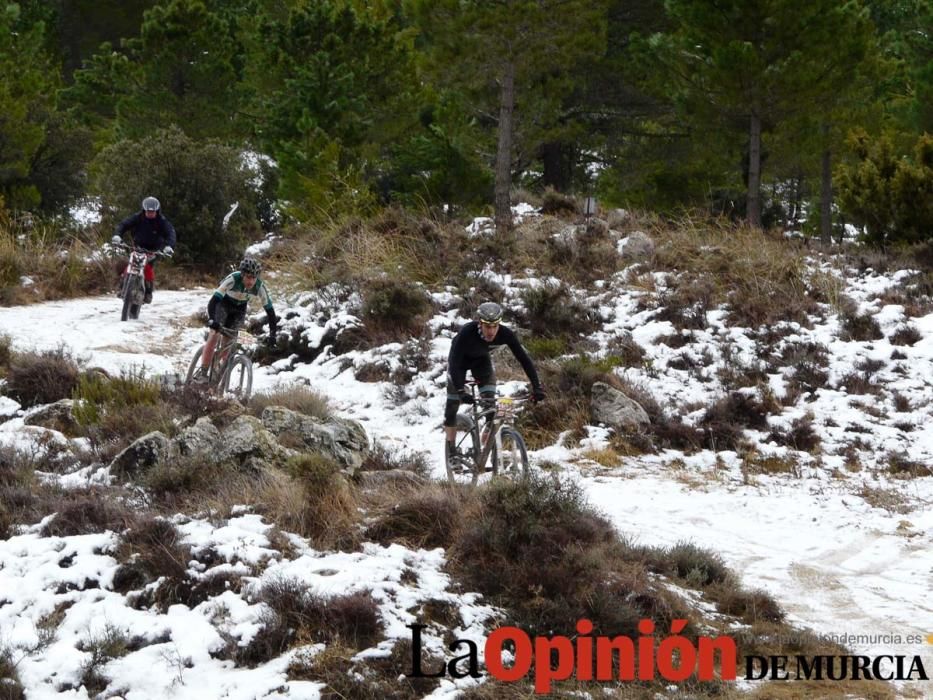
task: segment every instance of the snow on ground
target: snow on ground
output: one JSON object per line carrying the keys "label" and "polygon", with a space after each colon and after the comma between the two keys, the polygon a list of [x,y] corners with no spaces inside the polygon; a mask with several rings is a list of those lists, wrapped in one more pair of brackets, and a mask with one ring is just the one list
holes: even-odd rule
{"label": "snow on ground", "polygon": [[[855,653],[921,655],[928,671],[933,668],[933,605],[928,594],[933,582],[933,477],[895,480],[882,469],[886,452],[901,451],[924,464],[933,464],[933,429],[927,425],[933,389],[933,314],[911,321],[923,336],[915,345],[896,347],[906,358],[894,362],[890,341],[841,341],[835,314],[807,329],[798,328],[782,342],[820,342],[830,351],[829,385],[768,420],[777,426],[810,412],[822,441],[822,456],[795,453],[803,466],[798,476],[743,475],[735,452],[665,453],[628,459],[608,470],[585,458],[586,449],[603,445],[607,431],[594,427],[586,444],[575,450],[556,445],[532,454],[532,462],[558,461],[587,488],[590,500],[628,537],[644,544],[670,545],[687,540],[719,552],[747,586],[764,588],[780,602],[796,625],[843,640]],[[277,697],[287,660],[235,671],[207,654],[217,632],[205,622],[208,609],[174,609],[162,616],[128,609],[115,594],[97,589],[62,593],[75,601],[64,637],[51,650],[23,659],[20,675],[40,690],[34,697],[51,696],[62,683],[73,682],[82,659],[74,644],[107,623],[132,627],[135,633],[170,636],[108,666],[107,672],[131,689],[125,697]],[[119,323],[117,298],[97,297],[0,310],[0,332],[11,334],[15,349],[49,349],[64,344],[89,362],[111,371],[142,367],[154,374],[183,373],[204,332],[188,320],[205,307],[210,289],[181,292],[158,291],[137,322]],[[440,424],[444,401],[444,364],[457,313],[445,311],[428,322],[439,333],[430,346],[430,367],[400,389],[384,382],[357,382],[353,368],[373,361],[398,362],[401,345],[335,356],[327,348],[310,364],[288,359],[257,369],[253,390],[302,381],[328,396],[338,413],[361,421],[371,438],[390,446],[426,453],[438,479],[443,477]],[[621,272],[591,302],[599,306],[605,325],[594,337],[600,343],[627,332],[649,353],[645,367],[622,370],[628,380],[648,388],[664,407],[711,402],[723,389],[711,366],[692,374],[667,366],[684,351],[719,366],[727,359],[747,366],[760,359],[746,329],[726,327],[722,310],[709,313],[707,330],[693,331],[690,344],[675,351],[661,340],[675,331],[670,323],[653,320],[654,310],[638,311],[639,292],[625,288]],[[445,598],[471,608],[472,627],[457,634],[481,639],[484,624],[494,613],[473,597],[454,597],[441,570],[442,553],[369,546],[362,554],[329,554],[308,550],[265,570],[294,576],[324,590],[351,590],[364,585],[378,592],[387,626],[401,637],[414,599]],[[114,561],[100,552],[110,534],[80,538],[38,538],[33,530],[0,545],[0,643],[29,645],[34,623],[60,600],[51,592],[59,583],[93,578],[104,586]],[[253,516],[246,515],[220,527],[194,520],[183,527],[191,544],[229,544],[229,564],[250,564],[265,539]],[[308,292],[278,311],[286,328],[306,326],[305,336],[317,347],[329,332],[356,323],[347,309]],[[878,293],[901,282],[899,275],[866,275],[848,280],[850,296],[877,319],[886,334],[905,322],[902,308],[877,302]],[[829,388],[866,358],[885,363],[873,378],[909,399],[910,411],[895,412],[889,399]],[[897,490],[908,500],[910,511],[898,515],[872,506],[859,495],[861,487]],[[229,595],[230,624],[246,636],[257,614],[246,601]],[[862,472],[845,473],[841,451],[853,437],[852,426],[860,427]],[[402,561],[418,562],[420,588],[402,591],[397,576]],[[498,277],[513,304],[527,280]],[[748,434],[764,453],[787,453],[761,434]],[[21,419],[0,424],[0,442],[12,442]],[[292,684],[289,697],[316,697],[315,684]],[[781,396],[788,374],[769,375],[769,386]],[[924,641],[896,644],[877,635],[916,635]],[[81,567],[61,568],[54,563],[74,550]],[[340,572],[330,577],[317,574],[324,569]],[[454,691],[447,683],[434,696]],[[10,416],[12,408],[4,402],[0,412]]]}

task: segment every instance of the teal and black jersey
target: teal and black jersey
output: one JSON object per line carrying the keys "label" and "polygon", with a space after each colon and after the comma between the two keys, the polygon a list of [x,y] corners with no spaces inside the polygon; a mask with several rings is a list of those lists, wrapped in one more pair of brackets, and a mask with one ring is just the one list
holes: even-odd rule
{"label": "teal and black jersey", "polygon": [[213,295],[219,301],[226,299],[226,303],[245,308],[252,297],[258,297],[267,313],[273,312],[273,304],[269,292],[261,278],[257,278],[253,286],[247,289],[243,282],[241,272],[235,271],[223,279]]}

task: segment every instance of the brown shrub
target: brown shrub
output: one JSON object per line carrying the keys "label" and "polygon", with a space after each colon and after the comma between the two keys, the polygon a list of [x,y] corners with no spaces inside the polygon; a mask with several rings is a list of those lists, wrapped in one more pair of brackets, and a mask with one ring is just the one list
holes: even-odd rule
{"label": "brown shrub", "polygon": [[310,453],[291,458],[285,467],[298,486],[294,491],[293,507],[279,512],[276,520],[285,530],[295,532],[306,537],[318,548],[354,548],[359,542],[358,524],[361,518],[355,493],[335,462],[321,455]]}
{"label": "brown shrub", "polygon": [[549,187],[545,189],[541,199],[541,205],[540,210],[542,214],[570,216],[576,216],[579,212],[579,207],[574,197],[559,192]]}
{"label": "brown shrub", "polygon": [[893,332],[889,338],[889,342],[893,345],[902,346],[912,346],[923,338],[922,334],[913,324],[906,324],[899,327]]}
{"label": "brown shrub", "polygon": [[884,337],[879,325],[872,315],[859,313],[853,305],[843,310],[840,316],[841,328],[840,336],[843,340],[854,341],[865,341],[878,340]]}
{"label": "brown shrub", "polygon": [[813,427],[813,414],[808,414],[800,418],[794,419],[790,429],[785,431],[778,428],[772,428],[767,440],[774,442],[778,445],[790,447],[794,449],[809,452],[817,448],[820,444],[820,437]]}
{"label": "brown shrub", "polygon": [[411,472],[426,478],[431,475],[431,468],[423,452],[407,452],[399,448],[393,448],[387,447],[382,443],[377,442],[367,454],[357,472],[399,470]]}
{"label": "brown shrub", "polygon": [[263,410],[268,406],[281,406],[305,415],[321,419],[327,419],[333,416],[327,397],[305,385],[290,384],[288,385],[280,385],[272,389],[253,394],[250,400],[249,411],[257,417],[261,417]]}
{"label": "brown shrub", "polygon": [[698,426],[703,430],[705,446],[710,450],[738,449],[744,441],[743,430],[746,428],[762,430],[767,428],[768,407],[758,397],[742,392],[733,392],[709,405]]}
{"label": "brown shrub", "polygon": [[121,543],[117,549],[117,558],[123,563],[114,575],[113,589],[122,593],[139,588],[160,578],[164,578],[150,600],[146,598],[138,599],[137,604],[156,603],[163,612],[174,603],[188,603],[191,585],[187,578],[187,566],[192,557],[190,547],[182,543],[182,534],[169,520],[144,515],[123,535]]}
{"label": "brown shrub", "polygon": [[383,507],[384,512],[380,513],[366,531],[365,537],[387,545],[395,541],[414,548],[449,547],[453,541],[465,502],[462,495],[443,487],[433,485],[401,496],[398,500],[393,499]]}
{"label": "brown shrub", "polygon": [[41,532],[42,537],[57,536],[62,537],[110,531],[121,532],[134,523],[137,517],[136,513],[126,505],[118,500],[111,494],[97,488],[85,491],[74,491],[63,495],[60,504],[55,508],[56,516],[45,524]]}
{"label": "brown shrub", "polygon": [[311,592],[303,582],[294,579],[280,578],[265,582],[259,593],[259,600],[269,606],[262,616],[263,626],[249,644],[236,652],[236,659],[239,664],[254,666],[277,657],[294,643],[305,644],[312,642],[338,643],[359,650],[371,646],[383,632],[379,619],[378,606],[368,590],[330,598]]}
{"label": "brown shrub", "polygon": [[642,616],[668,622],[677,611],[661,593],[651,588],[644,570],[638,563],[628,563],[621,558],[622,551],[612,525],[586,507],[579,485],[569,482],[535,477],[522,482],[496,482],[478,491],[477,500],[464,511],[457,540],[450,546],[450,569],[468,590],[477,590],[508,609],[514,623],[533,634],[572,629],[579,618],[591,619],[597,629],[616,634],[637,633],[635,625]]}
{"label": "brown shrub", "polygon": [[410,282],[389,277],[365,280],[361,287],[362,304],[359,310],[359,315],[364,324],[368,336],[375,345],[395,341],[404,341],[412,337],[420,336],[425,322],[433,309],[432,301],[422,288]]}
{"label": "brown shrub", "polygon": [[79,376],[79,368],[74,358],[62,347],[55,350],[36,352],[15,353],[11,360],[6,379],[5,392],[25,406],[30,406],[51,403],[71,396],[78,382]]}
{"label": "brown shrub", "polygon": [[524,311],[517,315],[522,326],[529,329],[532,335],[546,337],[565,337],[571,341],[582,334],[588,334],[597,328],[598,315],[594,310],[586,308],[582,303],[576,300],[567,286],[548,282],[537,286],[523,289],[520,295]]}

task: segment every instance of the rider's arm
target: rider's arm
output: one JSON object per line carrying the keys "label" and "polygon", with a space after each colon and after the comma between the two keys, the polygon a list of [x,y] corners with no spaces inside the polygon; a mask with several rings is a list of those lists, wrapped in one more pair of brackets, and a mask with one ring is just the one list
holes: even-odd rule
{"label": "rider's arm", "polygon": [[211,296],[207,309],[208,313],[209,321],[213,321],[215,318],[215,314],[217,305],[222,298],[222,296],[218,297],[216,293]]}
{"label": "rider's arm", "polygon": [[119,223],[116,229],[116,235],[122,238],[127,231],[133,229],[137,225],[139,213],[135,213]]}
{"label": "rider's arm", "polygon": [[529,380],[534,388],[540,387],[540,382],[533,362],[527,352],[519,341],[515,333],[509,329],[501,326],[499,330],[500,335],[505,334],[503,340],[522,367]]}
{"label": "rider's arm", "polygon": [[[461,377],[465,374],[462,369],[463,361],[463,351],[465,343],[463,329],[454,336],[448,356],[448,374],[452,377]],[[458,392],[462,391],[465,387],[454,387]]]}
{"label": "rider's arm", "polygon": [[168,220],[163,217],[163,221],[166,241],[162,247],[168,246],[175,250],[176,246],[176,232],[172,224]]}

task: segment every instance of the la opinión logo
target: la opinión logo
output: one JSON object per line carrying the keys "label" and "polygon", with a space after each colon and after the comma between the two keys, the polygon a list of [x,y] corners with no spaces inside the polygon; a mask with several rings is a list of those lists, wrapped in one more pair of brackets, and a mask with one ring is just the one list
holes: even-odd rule
{"label": "la opini\u00f3n logo", "polygon": [[[735,681],[737,676],[737,645],[731,636],[699,637],[694,641],[680,634],[689,622],[685,619],[672,620],[669,635],[658,640],[654,635],[655,623],[643,618],[638,624],[639,638],[623,636],[591,636],[595,626],[589,619],[580,619],[576,624],[577,635],[573,639],[560,635],[531,637],[521,629],[509,626],[493,630],[485,640],[483,651],[486,673],[503,682],[517,682],[532,674],[536,694],[550,693],[553,682],[574,678],[579,681],[649,681],[657,679],[678,683],[693,677],[700,681]],[[768,680],[929,680],[920,656],[886,655],[874,657],[849,655],[785,656],[745,656],[745,681]],[[422,624],[406,625],[412,632],[412,670],[407,676],[412,678],[481,677],[478,646],[472,639],[456,639],[447,646],[451,652],[463,652],[433,669],[422,668]]]}
{"label": "la opini\u00f3n logo", "polygon": [[[659,641],[653,636],[656,624],[645,618],[638,623],[639,638],[623,636],[591,636],[594,628],[591,620],[581,619],[576,624],[577,636],[573,639],[561,635],[531,637],[520,628],[502,627],[490,633],[484,644],[484,659],[487,672],[499,681],[514,682],[525,678],[534,666],[534,686],[536,694],[550,693],[552,682],[574,678],[583,681],[616,681],[653,680],[658,677],[673,682],[682,682],[693,676],[700,680],[736,680],[737,646],[731,637],[699,637],[695,643],[680,634],[689,622],[685,619],[673,619],[670,634]],[[451,651],[464,651],[433,672],[421,668],[422,645],[421,632],[427,626],[420,624],[411,624],[413,664],[409,677],[480,677],[478,647],[472,640],[457,639],[448,646]],[[715,673],[717,651],[719,655],[719,675]],[[505,655],[511,659],[511,665],[506,667]],[[505,651],[508,644],[513,651]]]}

